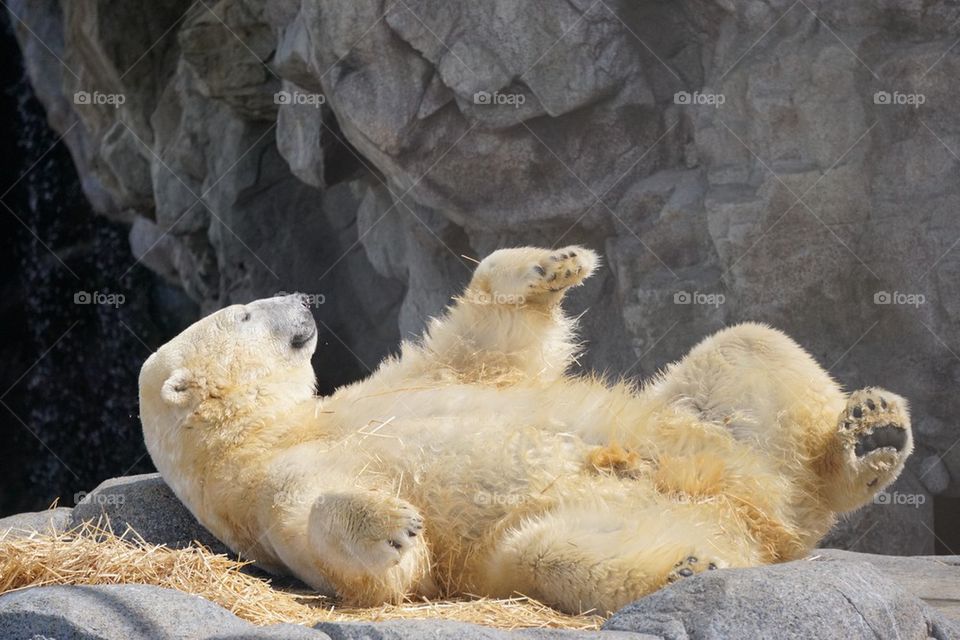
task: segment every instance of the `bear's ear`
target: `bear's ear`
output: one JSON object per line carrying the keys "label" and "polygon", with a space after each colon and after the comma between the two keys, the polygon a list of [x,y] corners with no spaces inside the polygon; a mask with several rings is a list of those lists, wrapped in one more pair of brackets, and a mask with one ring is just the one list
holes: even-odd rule
{"label": "bear's ear", "polygon": [[164,383],[161,390],[161,396],[166,402],[181,407],[186,405],[192,398],[197,387],[196,381],[193,375],[188,369],[182,368],[178,368],[170,375]]}

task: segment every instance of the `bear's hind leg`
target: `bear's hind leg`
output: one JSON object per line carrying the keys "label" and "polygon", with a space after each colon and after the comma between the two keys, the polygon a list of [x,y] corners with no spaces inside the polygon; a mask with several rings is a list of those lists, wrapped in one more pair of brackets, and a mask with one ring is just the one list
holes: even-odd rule
{"label": "bear's hind leg", "polygon": [[612,612],[672,582],[712,569],[755,564],[756,560],[735,545],[725,545],[721,551],[717,536],[719,522],[713,522],[709,514],[689,505],[662,505],[631,514],[628,505],[622,505],[623,513],[590,509],[566,509],[527,523],[509,534],[493,552],[486,575],[486,594],[504,598],[519,593],[536,599],[571,614],[593,611],[602,614]]}
{"label": "bear's hind leg", "polygon": [[907,403],[903,398],[883,389],[870,387],[853,392],[849,397],[846,407],[838,419],[837,427],[824,444],[818,464],[823,483],[823,493],[827,505],[832,511],[845,512],[860,507],[897,478],[913,446]]}

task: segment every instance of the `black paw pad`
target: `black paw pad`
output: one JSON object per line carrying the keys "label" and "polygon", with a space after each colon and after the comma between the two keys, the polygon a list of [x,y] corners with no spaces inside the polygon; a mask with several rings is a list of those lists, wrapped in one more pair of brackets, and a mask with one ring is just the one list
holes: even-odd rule
{"label": "black paw pad", "polygon": [[879,427],[875,428],[872,432],[863,434],[858,440],[855,446],[855,453],[859,458],[879,448],[893,448],[899,452],[905,447],[907,439],[906,431],[898,426],[890,424]]}

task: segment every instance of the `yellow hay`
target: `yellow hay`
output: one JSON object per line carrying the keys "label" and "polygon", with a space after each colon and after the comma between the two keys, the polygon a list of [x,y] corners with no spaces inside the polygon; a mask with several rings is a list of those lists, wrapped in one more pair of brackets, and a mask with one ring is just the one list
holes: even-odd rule
{"label": "yellow hay", "polygon": [[230,611],[242,619],[261,625],[283,622],[311,625],[319,622],[378,621],[405,619],[441,619],[480,624],[506,629],[543,627],[588,630],[598,629],[604,620],[594,615],[568,616],[528,598],[459,600],[435,602],[422,601],[364,609],[341,607],[336,601],[307,593],[274,588],[269,582],[240,571],[247,564],[198,546],[178,550],[150,544],[129,529],[118,537],[109,526],[86,524],[68,532],[22,534],[0,533],[0,594],[36,586],[142,584],[174,589],[200,596]]}

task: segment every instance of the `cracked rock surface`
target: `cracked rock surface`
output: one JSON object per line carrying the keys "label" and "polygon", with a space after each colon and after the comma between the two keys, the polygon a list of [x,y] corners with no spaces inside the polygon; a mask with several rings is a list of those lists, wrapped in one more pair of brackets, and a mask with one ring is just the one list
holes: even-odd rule
{"label": "cracked rock surface", "polygon": [[87,195],[97,212],[130,225],[130,246],[143,263],[186,292],[204,311],[286,290],[316,294],[326,342],[360,374],[442,308],[469,276],[472,258],[506,245],[584,243],[602,251],[607,269],[570,299],[571,310],[589,309],[582,322],[590,351],[584,366],[647,377],[713,330],[743,320],[765,321],[790,333],[850,389],[875,383],[910,399],[918,448],[887,504],[876,504],[843,522],[827,541],[833,545],[878,553],[933,554],[934,501],[960,498],[960,432],[954,419],[960,374],[960,252],[959,113],[955,107],[960,9],[953,2],[821,2],[695,0],[661,3],[622,0],[453,3],[440,0],[274,0],[158,0],[147,7],[98,1],[9,1],[32,84],[71,151]]}

